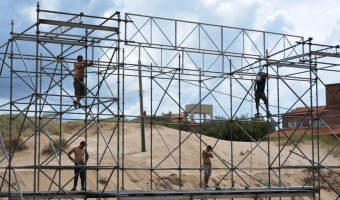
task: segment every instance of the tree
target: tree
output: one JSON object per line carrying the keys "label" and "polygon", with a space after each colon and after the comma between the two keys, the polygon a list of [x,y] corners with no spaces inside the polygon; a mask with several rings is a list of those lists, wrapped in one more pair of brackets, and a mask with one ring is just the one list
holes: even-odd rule
{"label": "tree", "polygon": [[201,134],[213,137],[220,139],[238,141],[250,141],[257,140],[255,141],[261,140],[268,134],[274,131],[274,123],[259,119],[255,118],[249,118],[248,114],[239,116],[232,120],[228,120],[224,118],[219,116],[214,117],[219,120],[214,120],[209,123],[205,124],[200,131]]}

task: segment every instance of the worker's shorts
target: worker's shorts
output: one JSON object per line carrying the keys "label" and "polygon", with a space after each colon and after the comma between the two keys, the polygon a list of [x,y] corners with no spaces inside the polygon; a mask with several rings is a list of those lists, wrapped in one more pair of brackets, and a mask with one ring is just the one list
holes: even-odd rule
{"label": "worker's shorts", "polygon": [[210,164],[203,164],[204,173],[205,175],[209,175],[210,177],[212,169],[212,165]]}
{"label": "worker's shorts", "polygon": [[86,92],[86,87],[85,89],[84,81],[81,79],[76,78],[75,77],[74,82],[75,94],[76,97],[84,97]]}
{"label": "worker's shorts", "polygon": [[258,105],[261,98],[263,100],[264,104],[267,104],[267,99],[265,93],[255,93],[255,99],[256,105]]}

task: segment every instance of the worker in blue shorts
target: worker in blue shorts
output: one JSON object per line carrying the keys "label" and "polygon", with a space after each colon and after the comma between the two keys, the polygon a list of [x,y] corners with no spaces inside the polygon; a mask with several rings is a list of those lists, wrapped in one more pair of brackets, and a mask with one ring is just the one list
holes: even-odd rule
{"label": "worker in blue shorts", "polygon": [[259,109],[259,105],[260,99],[262,99],[264,103],[266,108],[267,116],[269,116],[272,114],[269,112],[268,105],[268,100],[264,91],[265,89],[266,81],[268,77],[267,73],[261,72],[259,74],[259,79],[257,80],[255,80],[254,84],[255,98],[256,108],[257,114],[256,112],[255,117],[260,117]]}

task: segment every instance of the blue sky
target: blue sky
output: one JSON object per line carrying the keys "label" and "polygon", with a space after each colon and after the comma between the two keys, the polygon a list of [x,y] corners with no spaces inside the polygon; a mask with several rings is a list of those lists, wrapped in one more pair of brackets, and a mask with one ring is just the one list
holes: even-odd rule
{"label": "blue sky", "polygon": [[[84,12],[86,14],[102,16],[107,15],[116,11],[132,13],[193,21],[197,21],[214,24],[269,31],[281,32],[308,37],[313,37],[317,42],[334,44],[339,43],[340,38],[335,35],[339,32],[340,18],[340,3],[336,0],[301,0],[297,1],[293,0],[275,0],[271,1],[259,0],[176,0],[169,1],[153,0],[74,0],[70,1],[66,0],[39,0],[42,9],[76,13]],[[1,22],[1,44],[7,39],[6,34],[9,34],[11,20],[15,21],[15,30],[21,30],[35,22],[36,16],[35,12],[37,1],[33,0],[2,0],[0,11]]]}
{"label": "blue sky", "polygon": [[[74,13],[83,12],[88,15],[105,16],[109,16],[116,11],[120,11],[123,17],[125,13],[132,13],[167,18],[176,19],[243,28],[283,33],[302,36],[306,38],[310,37],[314,38],[313,42],[332,45],[340,44],[340,4],[338,0],[326,0],[322,1],[312,0],[287,0],[283,1],[275,0],[270,1],[266,0],[172,0],[170,1],[152,0],[51,0],[39,0],[40,9]],[[14,31],[19,33],[36,22],[36,9],[37,1],[33,0],[2,0],[0,11],[1,24],[0,35],[0,45],[6,42],[10,36],[11,20],[14,20]],[[138,104],[138,100],[126,109],[130,113],[134,113]],[[330,83],[336,82],[339,76],[329,77]],[[131,87],[128,91],[137,92],[137,87]],[[166,112],[172,108],[166,107],[163,111]]]}

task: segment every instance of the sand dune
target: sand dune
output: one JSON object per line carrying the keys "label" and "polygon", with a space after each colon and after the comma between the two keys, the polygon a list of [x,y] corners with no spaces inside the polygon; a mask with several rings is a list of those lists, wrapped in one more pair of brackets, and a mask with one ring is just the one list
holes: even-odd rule
{"label": "sand dune", "polygon": [[[110,169],[92,170],[87,170],[87,189],[102,190],[105,186],[106,190],[116,190],[118,179],[120,189],[130,190],[167,189],[197,189],[201,187],[202,175],[200,169],[200,152],[208,144],[214,146],[213,171],[209,184],[213,186],[218,185],[223,188],[232,188],[231,173],[230,168],[235,167],[233,175],[235,188],[244,188],[247,184],[251,187],[264,187],[268,179],[268,162],[273,167],[278,167],[280,162],[284,167],[295,166],[311,166],[310,160],[301,157],[312,158],[312,152],[311,145],[307,143],[301,143],[296,149],[292,144],[281,149],[276,142],[264,142],[258,143],[252,142],[235,142],[220,140],[187,132],[183,132],[161,126],[154,127],[151,132],[150,126],[146,126],[146,152],[141,152],[140,131],[139,125],[126,123],[124,129],[124,135],[115,133],[111,136],[114,125],[101,127],[102,132],[98,134],[96,128],[92,128],[87,132],[88,150],[90,158],[87,166],[115,166],[119,161],[119,166],[125,168],[124,172]],[[14,166],[29,166],[40,162],[44,166],[56,166],[60,165],[73,166],[72,162],[67,158],[66,153],[71,147],[64,149],[60,156],[54,157],[42,154],[39,160],[34,160],[34,137],[26,141],[30,149],[20,152],[16,152],[12,164]],[[60,184],[64,190],[70,190],[73,185],[73,171],[69,169],[58,170],[50,169],[42,169],[36,174],[37,178],[35,187],[41,190],[57,190]],[[313,174],[305,168],[271,170],[271,187],[281,186],[277,175],[281,175],[281,185],[290,186],[297,186],[308,185],[308,178]],[[11,176],[14,187],[19,187],[24,191],[34,190],[34,169],[15,169],[15,175],[18,182]],[[327,151],[321,149],[320,157],[326,159],[321,163],[325,166],[340,166],[340,160],[331,155],[327,155]],[[322,199],[335,199],[337,195],[325,186],[322,191]],[[325,171],[321,172],[331,180],[339,192],[340,179]],[[40,140],[40,150],[48,144],[47,136],[41,135]],[[77,129],[66,131],[65,138],[71,138],[77,133]],[[84,137],[84,133],[80,138],[76,139],[70,146],[76,146]],[[4,184],[3,190],[7,191],[8,185]],[[150,167],[155,168],[154,172],[149,171]],[[178,171],[179,166],[184,170]],[[106,148],[108,141],[110,148]],[[1,165],[6,166],[4,160]],[[119,155],[117,148],[119,143]],[[78,183],[78,190],[81,184]]]}

